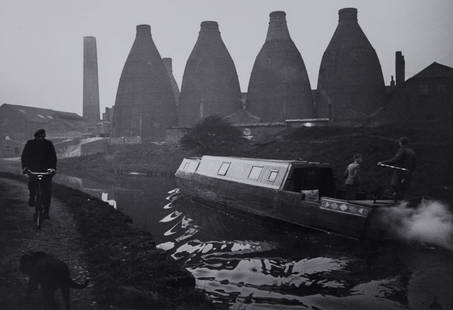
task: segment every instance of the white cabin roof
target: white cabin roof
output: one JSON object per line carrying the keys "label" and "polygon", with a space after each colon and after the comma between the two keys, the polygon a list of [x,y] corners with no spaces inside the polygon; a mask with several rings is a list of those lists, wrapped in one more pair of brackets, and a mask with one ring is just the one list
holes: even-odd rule
{"label": "white cabin roof", "polygon": [[328,164],[324,164],[312,162],[293,160],[286,160],[264,159],[236,157],[220,156],[212,156],[206,155],[199,158],[185,158],[182,162],[176,174],[189,176],[195,174],[223,180],[279,190],[283,189],[286,180],[292,166],[300,167],[311,166],[323,166],[327,168]]}
{"label": "white cabin roof", "polygon": [[195,173],[197,174],[224,180],[232,181],[246,184],[275,189],[280,189],[284,182],[291,166],[291,161],[259,159],[233,157],[211,156],[203,156]]}

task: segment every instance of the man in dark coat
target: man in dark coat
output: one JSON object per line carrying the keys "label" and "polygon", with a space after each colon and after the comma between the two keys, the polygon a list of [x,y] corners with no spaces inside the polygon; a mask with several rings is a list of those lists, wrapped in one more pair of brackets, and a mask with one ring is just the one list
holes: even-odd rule
{"label": "man in dark coat", "polygon": [[408,147],[409,142],[406,136],[399,139],[399,145],[400,147],[394,157],[388,160],[380,162],[382,164],[393,165],[400,168],[405,168],[403,169],[395,169],[391,181],[391,185],[396,199],[404,199],[410,187],[413,172],[416,167],[416,158],[414,150]]}
{"label": "man in dark coat", "polygon": [[[21,160],[24,173],[28,171],[39,172],[46,172],[46,171],[54,173],[56,169],[57,159],[55,149],[52,142],[45,139],[46,134],[44,129],[40,129],[35,132],[33,140],[27,141],[22,153]],[[44,210],[43,218],[49,218],[49,210],[51,199],[51,193],[52,175],[46,175],[42,181],[42,199]],[[38,185],[38,181],[30,176],[28,185],[29,191],[29,205],[33,207]]]}

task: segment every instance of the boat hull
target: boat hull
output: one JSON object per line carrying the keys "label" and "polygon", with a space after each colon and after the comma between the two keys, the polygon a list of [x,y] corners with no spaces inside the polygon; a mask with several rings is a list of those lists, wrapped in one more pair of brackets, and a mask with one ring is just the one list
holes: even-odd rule
{"label": "boat hull", "polygon": [[367,233],[367,223],[373,212],[373,207],[361,207],[365,214],[352,214],[338,209],[341,204],[350,204],[339,200],[331,199],[333,207],[338,202],[336,209],[326,207],[322,202],[303,200],[300,193],[272,189],[249,185],[213,178],[199,174],[177,175],[177,184],[183,193],[198,199],[214,204],[218,207],[224,207],[233,208],[248,213],[264,217],[276,219],[293,224],[322,231],[330,232],[357,239],[365,237]]}

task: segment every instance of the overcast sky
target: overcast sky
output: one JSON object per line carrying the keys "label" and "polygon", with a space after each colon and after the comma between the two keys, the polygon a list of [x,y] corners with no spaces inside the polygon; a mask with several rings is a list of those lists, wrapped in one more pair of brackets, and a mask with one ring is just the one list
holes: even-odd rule
{"label": "overcast sky", "polygon": [[453,0],[222,0],[5,0],[0,0],[0,103],[28,105],[82,113],[83,36],[93,36],[97,37],[100,95],[101,109],[114,104],[120,74],[135,36],[135,25],[140,24],[150,24],[154,41],[162,57],[172,57],[175,77],[180,87],[185,64],[198,36],[200,22],[206,20],[218,20],[222,37],[236,65],[242,91],[247,91],[248,81],[255,58],[264,41],[270,12],[276,10],[286,10],[290,33],[302,56],[308,71],[312,88],[316,88],[318,72],[322,55],[332,36],[338,21],[338,9],[345,7],[358,7],[359,23],[378,54],[387,85],[394,72],[394,51],[402,50],[406,60],[406,76],[411,76],[436,61],[453,67]]}

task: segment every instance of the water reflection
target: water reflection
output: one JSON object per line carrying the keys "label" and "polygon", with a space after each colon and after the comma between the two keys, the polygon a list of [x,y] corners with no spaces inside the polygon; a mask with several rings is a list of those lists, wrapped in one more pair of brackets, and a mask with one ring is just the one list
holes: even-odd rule
{"label": "water reflection", "polygon": [[[172,204],[164,206],[170,213],[179,210],[183,215],[181,220],[171,226],[161,247],[170,251],[175,259],[184,261],[186,266],[196,278],[197,287],[205,291],[214,302],[232,309],[296,309],[308,307],[314,309],[424,309],[427,304],[432,304],[432,298],[440,298],[441,294],[434,293],[426,294],[418,287],[414,287],[413,283],[419,283],[420,274],[429,273],[433,280],[444,272],[453,271],[452,263],[433,264],[444,271],[433,269],[425,270],[424,255],[433,249],[422,247],[405,246],[397,243],[376,243],[347,240],[331,235],[303,230],[272,221],[266,221],[242,214],[234,214],[225,209],[215,210],[179,196],[172,196]],[[445,306],[453,304],[448,294],[444,293],[442,298]],[[408,257],[415,258],[415,262],[409,263]],[[451,258],[451,253],[444,253],[438,257],[445,255]],[[438,290],[443,286],[437,281]]]}
{"label": "water reflection", "polygon": [[78,178],[57,175],[57,181],[82,190],[108,202],[131,217],[135,225],[152,233],[159,247],[169,252],[173,258],[184,263],[186,267],[196,278],[197,287],[205,291],[212,300],[222,308],[237,309],[434,309],[453,309],[451,276],[453,272],[453,254],[433,247],[387,243],[363,243],[339,238],[335,236],[293,227],[280,223],[234,213],[227,209],[212,209],[183,197],[175,188],[174,180],[169,178],[146,178],[142,176],[122,177],[112,183],[100,183]]}
{"label": "water reflection", "polygon": [[[151,232],[156,238],[159,243],[164,236],[163,233],[166,228],[165,224],[170,223],[181,216],[181,211],[170,213],[168,209],[173,207],[171,200],[176,198],[166,199],[168,190],[175,187],[174,179],[168,178],[149,178],[134,175],[126,177],[119,177],[113,182],[108,182],[102,183],[86,179],[58,174],[56,174],[54,181],[85,192],[106,202],[131,217],[133,221],[133,225],[137,227]],[[161,219],[165,222],[160,223]],[[162,206],[166,206],[165,210]],[[171,194],[177,194],[176,192]]]}

